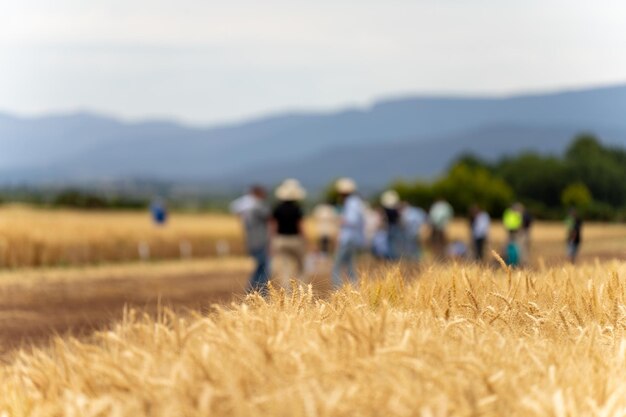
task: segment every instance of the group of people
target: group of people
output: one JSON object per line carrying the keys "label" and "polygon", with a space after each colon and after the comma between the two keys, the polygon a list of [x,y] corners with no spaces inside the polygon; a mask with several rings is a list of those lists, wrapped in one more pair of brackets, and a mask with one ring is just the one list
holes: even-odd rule
{"label": "group of people", "polygon": [[[531,244],[531,227],[533,223],[533,218],[530,212],[519,202],[504,210],[502,223],[507,233],[508,237],[504,253],[504,258],[507,264],[513,266],[523,265],[528,262]],[[476,204],[470,211],[470,223],[475,256],[477,260],[483,260],[484,250],[489,234],[490,220],[488,213],[482,210]],[[571,208],[565,221],[566,225],[566,232],[567,256],[571,263],[575,263],[578,255],[582,237],[582,219],[578,212],[575,208]]]}
{"label": "group of people", "polygon": [[[430,220],[433,230],[433,240],[437,253],[443,255],[445,251],[445,229],[453,216],[452,207],[443,200],[436,201],[428,214],[423,210],[400,200],[399,196],[393,189],[383,193],[378,207],[372,208],[358,195],[356,182],[349,178],[341,178],[335,184],[335,190],[338,197],[337,205],[322,204],[314,208],[312,215],[317,230],[318,246],[316,252],[322,257],[329,257],[334,250],[334,261],[332,269],[332,282],[334,287],[341,286],[345,278],[353,282],[357,279],[355,260],[358,253],[369,247],[374,255],[385,260],[418,260],[421,255],[420,237],[422,226]],[[290,279],[304,277],[306,266],[307,241],[303,224],[304,216],[302,205],[307,193],[296,179],[287,179],[275,189],[275,206],[270,207],[266,190],[260,186],[252,186],[246,194],[232,202],[230,206],[231,211],[239,216],[244,226],[247,250],[256,263],[249,285],[249,290],[265,292],[271,275],[279,285],[287,287]]]}
{"label": "group of people", "polygon": [[[273,268],[276,272],[274,276],[279,285],[288,286],[291,278],[304,276],[307,247],[303,223],[304,215],[301,203],[306,196],[306,191],[296,179],[287,179],[274,191],[277,202],[272,209],[267,202],[267,191],[261,186],[252,186],[248,193],[231,203],[231,211],[240,217],[244,226],[247,251],[257,262],[250,281],[249,290],[265,292],[270,276],[270,253],[272,257]],[[342,276],[344,271],[349,279],[356,280],[356,272],[354,262],[357,253],[365,244],[365,207],[361,198],[356,194],[357,188],[356,183],[347,177],[336,182],[336,189],[339,196],[341,209],[337,211],[332,206],[324,205],[318,206],[313,212],[318,224],[319,251],[321,255],[330,254],[332,242],[336,237],[335,262],[333,269],[333,284],[337,287],[342,284]]]}
{"label": "group of people", "polygon": [[[454,209],[444,198],[437,198],[428,212],[401,200],[395,190],[386,190],[373,208],[358,195],[356,182],[349,178],[341,178],[334,184],[338,202],[318,205],[312,212],[318,243],[315,253],[327,259],[334,252],[332,282],[334,287],[341,286],[345,277],[356,282],[355,258],[359,252],[369,249],[376,258],[392,261],[397,260],[418,261],[422,255],[421,235],[424,226],[428,224],[430,231],[430,248],[435,259],[471,257],[477,261],[484,261],[491,223],[490,215],[478,205],[473,205],[468,212],[471,235],[471,250],[461,241],[448,241],[448,227],[454,216]],[[307,268],[308,241],[305,235],[303,201],[306,197],[306,191],[296,179],[287,179],[275,189],[275,205],[270,207],[266,190],[260,186],[252,186],[248,193],[232,202],[229,209],[241,218],[244,228],[248,253],[256,260],[256,266],[249,283],[249,290],[265,292],[271,275],[278,284],[288,288],[291,278],[303,278]],[[502,256],[510,266],[522,265],[528,258],[532,217],[522,204],[516,203],[504,212],[502,222],[509,236]],[[578,252],[582,222],[576,212],[572,211],[568,220],[568,255],[573,262]]]}

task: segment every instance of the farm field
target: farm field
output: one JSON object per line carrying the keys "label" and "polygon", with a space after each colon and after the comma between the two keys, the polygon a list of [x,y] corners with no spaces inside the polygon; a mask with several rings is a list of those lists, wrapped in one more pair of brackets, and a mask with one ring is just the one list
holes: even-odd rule
{"label": "farm field", "polygon": [[[511,272],[494,260],[480,266],[469,263],[435,264],[428,256],[421,266],[377,263],[365,256],[360,260],[361,286],[330,294],[328,282],[328,261],[311,280],[312,286],[287,295],[275,291],[269,300],[245,296],[245,286],[253,263],[241,253],[241,235],[236,218],[211,214],[174,216],[166,228],[155,228],[144,213],[88,213],[11,207],[0,210],[3,260],[14,259],[0,274],[0,416],[210,415],[263,416],[421,415],[550,416],[584,415],[617,416],[625,413],[626,309],[626,225],[586,224],[580,263],[574,267],[563,261],[563,224],[539,222],[533,232],[533,260],[528,268]],[[206,251],[180,259],[178,242],[183,238],[205,247]],[[154,249],[149,260],[139,261],[135,244],[145,240]],[[456,220],[451,229],[451,239],[467,239],[467,224]],[[225,239],[233,249],[229,255],[216,256],[214,242]],[[495,224],[491,247],[497,249],[504,241],[504,231]],[[18,252],[48,254],[46,258],[14,254]],[[115,247],[127,236],[127,252]],[[315,237],[310,222],[306,230]]]}
{"label": "farm field", "polygon": [[[241,232],[237,219],[231,216],[214,214],[174,214],[165,227],[155,227],[148,212],[110,212],[38,209],[24,206],[5,206],[0,209],[0,266],[11,268],[39,266],[64,266],[135,261],[141,258],[156,259],[174,259],[184,257],[204,257],[217,255],[219,243],[228,245],[228,254],[242,254]],[[142,255],[141,250],[148,252]]]}
{"label": "farm field", "polygon": [[128,309],[121,320],[88,338],[57,338],[51,345],[14,355],[0,367],[0,414],[8,416],[170,416],[174,415],[197,416],[415,416],[622,416],[626,410],[626,283],[626,263],[615,261],[530,271],[486,268],[474,265],[427,265],[407,277],[392,267],[363,279],[358,289],[349,287],[321,299],[305,288],[287,295],[275,291],[267,301],[255,295],[223,306],[195,312],[163,311],[155,317]]}
{"label": "farm field", "polygon": [[[211,213],[197,214],[173,213],[166,227],[154,227],[147,212],[93,212],[65,210],[46,210],[20,206],[2,206],[0,210],[0,268],[14,268],[52,266],[79,266],[84,265],[133,262],[143,258],[148,260],[215,257],[222,250],[222,255],[235,256],[243,255],[243,245],[240,225],[235,217]],[[595,224],[585,224],[583,249],[583,256],[607,259],[626,256],[626,224]],[[560,262],[563,258],[565,233],[564,225],[558,222],[544,223],[538,222],[533,230],[533,257],[535,261]],[[450,229],[450,238],[468,241],[468,228],[466,222],[457,219]],[[505,241],[505,233],[499,223],[495,222],[491,235],[492,248],[499,250]],[[306,227],[308,236],[313,240],[315,233],[314,225],[308,220]],[[424,240],[428,231],[424,230]]]}

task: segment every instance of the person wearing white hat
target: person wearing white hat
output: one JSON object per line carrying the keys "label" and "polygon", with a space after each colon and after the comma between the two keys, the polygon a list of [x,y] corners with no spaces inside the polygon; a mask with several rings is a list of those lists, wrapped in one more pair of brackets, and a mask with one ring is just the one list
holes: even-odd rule
{"label": "person wearing white hat", "polygon": [[430,208],[429,215],[429,219],[431,226],[431,243],[433,252],[436,257],[442,259],[446,254],[447,239],[446,230],[448,225],[453,218],[454,212],[452,207],[443,197],[439,197]]}
{"label": "person wearing white hat", "polygon": [[342,204],[340,219],[340,229],[338,237],[336,256],[332,276],[333,287],[337,288],[342,285],[342,273],[345,268],[350,281],[355,282],[357,278],[354,263],[358,250],[364,246],[365,242],[365,221],[364,204],[360,197],[356,194],[357,188],[356,184],[351,178],[341,178],[336,183],[336,189],[340,197]]}
{"label": "person wearing white hat", "polygon": [[278,283],[284,288],[289,288],[289,279],[303,279],[306,247],[302,224],[303,218],[303,212],[299,202],[306,198],[306,192],[296,179],[287,179],[276,189],[275,196],[279,201],[272,213],[274,237],[272,241],[272,246],[274,257],[273,265]]}
{"label": "person wearing white hat", "polygon": [[383,210],[383,217],[387,234],[387,252],[386,257],[390,260],[397,260],[400,256],[402,249],[402,231],[400,221],[400,214],[399,205],[400,199],[398,193],[394,190],[386,190],[381,197],[381,203]]}

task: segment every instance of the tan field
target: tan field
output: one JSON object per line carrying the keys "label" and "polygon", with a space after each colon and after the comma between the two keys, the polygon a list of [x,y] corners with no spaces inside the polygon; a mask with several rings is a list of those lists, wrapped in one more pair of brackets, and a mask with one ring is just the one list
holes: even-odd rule
{"label": "tan field", "polygon": [[[12,267],[0,273],[0,416],[201,416],[346,416],[350,415],[421,416],[475,415],[496,416],[626,416],[626,367],[626,302],[626,225],[587,224],[579,266],[570,266],[564,260],[564,225],[557,223],[538,223],[533,232],[532,261],[527,269],[509,271],[494,259],[482,266],[469,263],[434,264],[428,256],[420,266],[380,264],[364,256],[360,262],[361,286],[333,294],[329,293],[328,264],[311,278],[312,287],[287,296],[276,292],[268,302],[254,296],[245,299],[245,286],[253,262],[240,255],[243,243],[236,218],[211,214],[174,215],[166,228],[155,228],[144,213],[92,213],[11,207],[0,210],[3,264]],[[450,230],[451,239],[467,239],[467,225],[457,220]],[[151,247],[150,262],[139,262],[137,245],[144,241]],[[192,259],[180,259],[179,246],[182,239],[193,243]],[[229,256],[216,257],[215,242],[225,240],[233,250]],[[504,230],[494,225],[491,248],[498,249],[504,241]],[[308,234],[314,241],[314,227],[307,223]]]}
{"label": "tan field", "polygon": [[[0,209],[0,265],[5,267],[58,266],[134,261],[140,259],[140,247],[148,248],[148,259],[170,259],[184,256],[203,257],[216,255],[219,241],[227,243],[230,254],[242,254],[241,231],[237,220],[232,216],[213,214],[175,214],[165,227],[155,227],[147,212],[104,212],[61,210],[44,210],[21,206],[8,206]],[[190,254],[186,252],[185,246],[190,248]]]}
{"label": "tan field", "polygon": [[493,270],[471,265],[426,266],[419,272],[404,277],[393,267],[378,280],[365,277],[358,289],[347,288],[322,300],[305,288],[288,296],[275,292],[268,302],[256,296],[202,313],[181,314],[165,311],[155,318],[131,311],[109,329],[84,339],[58,338],[48,347],[16,355],[0,369],[0,416],[425,416],[623,416],[626,411],[626,284],[626,263],[616,262],[532,271]]}
{"label": "tan field", "polygon": [[[0,209],[0,267],[11,268],[42,266],[67,266],[136,261],[140,259],[142,250],[147,250],[143,257],[149,260],[215,257],[218,253],[220,246],[227,248],[226,255],[243,255],[241,228],[235,216],[212,214],[184,214],[174,213],[165,228],[152,225],[148,212],[92,212],[65,210],[43,210],[20,206],[5,206]],[[611,258],[626,256],[626,225],[587,224],[584,231],[583,255],[589,257]],[[558,223],[538,223],[533,232],[536,259],[542,258],[549,263],[562,258],[564,251],[563,244],[565,236],[564,225]],[[458,220],[451,226],[450,238],[468,240],[468,229],[465,221]],[[501,226],[495,222],[492,232],[492,248],[499,250],[505,240],[505,233]],[[315,229],[313,222],[308,220],[306,227],[309,237],[314,241]],[[428,233],[424,229],[424,240]]]}

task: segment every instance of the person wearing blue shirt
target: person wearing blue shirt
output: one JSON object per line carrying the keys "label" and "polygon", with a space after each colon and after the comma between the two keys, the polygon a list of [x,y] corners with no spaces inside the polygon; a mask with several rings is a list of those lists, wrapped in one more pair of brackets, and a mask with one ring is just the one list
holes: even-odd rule
{"label": "person wearing blue shirt", "polygon": [[415,261],[420,259],[421,255],[421,228],[427,221],[427,216],[424,210],[418,207],[411,206],[408,202],[403,202],[401,205],[401,221],[404,238],[404,244],[403,257],[406,259]]}
{"label": "person wearing blue shirt", "polygon": [[239,216],[244,227],[246,246],[249,255],[254,258],[256,265],[249,282],[247,292],[259,291],[264,296],[267,292],[267,286],[270,274],[269,241],[269,222],[271,215],[270,209],[266,202],[266,192],[264,188],[258,185],[254,185],[250,189],[248,193],[232,202],[230,206],[231,212]]}

